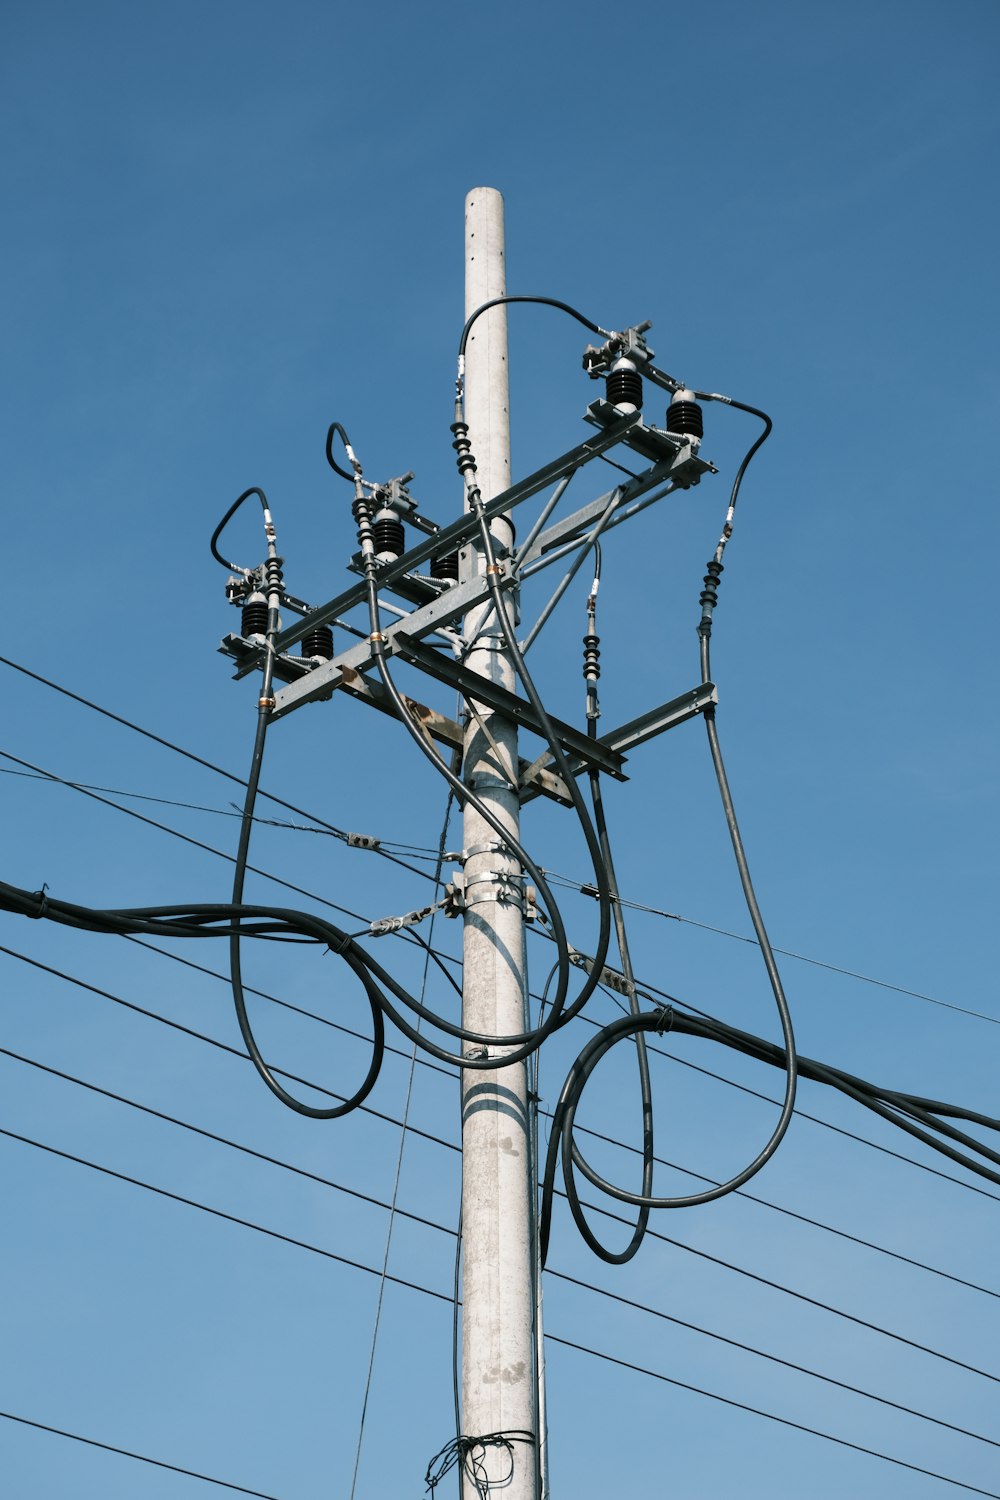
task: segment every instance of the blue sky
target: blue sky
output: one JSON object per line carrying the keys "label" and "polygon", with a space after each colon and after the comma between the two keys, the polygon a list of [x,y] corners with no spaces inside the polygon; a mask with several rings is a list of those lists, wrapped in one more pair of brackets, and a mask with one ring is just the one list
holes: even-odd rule
{"label": "blue sky", "polygon": [[[720,729],[762,905],[776,944],[994,1017],[982,1020],[788,959],[783,967],[802,1050],[889,1085],[996,1111],[996,671],[990,564],[995,542],[997,11],[992,3],[795,5],[444,7],[9,4],[2,25],[5,582],[4,656],[242,775],[249,756],[256,696],[214,650],[234,621],[207,538],[234,495],[257,483],[271,496],[291,591],[317,602],[340,591],[354,538],[348,503],[322,457],[326,424],[339,417],[374,475],[414,470],[422,508],[442,522],[459,511],[448,424],[462,302],[463,196],[480,183],[506,194],[509,289],[568,299],[606,327],[648,319],[663,368],[771,411],[775,434],[748,472],[713,637]],[[349,1495],[377,1292],[374,1276],[0,1137],[6,1213],[0,1409],[290,1500]],[[741,1198],[670,1217],[629,1268],[603,1268],[557,1215],[552,1265],[597,1286],[996,1439],[992,1382],[691,1253],[702,1251],[998,1376],[994,1199],[800,1118],[753,1192],[773,1203],[988,1289],[976,1291]],[[667,1488],[682,1497],[873,1494],[929,1500],[952,1487],[554,1344],[548,1351],[553,1489],[567,1494]],[[291,1118],[235,1057],[2,953],[5,1048],[381,1199],[391,1196],[401,1132],[372,1115],[321,1125]],[[1,1055],[5,1128],[371,1267],[385,1254],[386,1213]],[[995,1449],[552,1279],[545,1300],[552,1334],[981,1488],[999,1490]],[[716,407],[707,410],[705,450],[722,474],[617,531],[605,551],[602,702],[609,726],[694,685],[700,580],[752,422]],[[225,900],[231,875],[225,861],[57,785],[4,774],[5,880],[98,905]],[[736,933],[749,931],[698,723],[640,749],[607,800],[621,888],[631,899]],[[445,797],[400,730],[351,701],[296,713],[270,736],[266,786],[340,827],[435,847]],[[67,778],[213,809],[128,805],[232,854],[234,786],[4,666],[6,753]],[[356,1493],[420,1495],[425,1464],[452,1432],[449,1305],[391,1283],[385,1294]],[[235,1047],[226,985],[133,946],[6,918],[0,944]],[[593,388],[578,367],[584,336],[554,312],[511,313],[513,469],[521,474],[578,441]],[[636,912],[629,928],[639,975],[737,1025],[774,1034],[767,987],[754,949],[700,928]],[[676,1063],[657,1062],[659,1148],[668,1160],[711,1175],[739,1166],[770,1128],[771,1108]],[[187,1498],[207,1484],[0,1421],[0,1452],[12,1495]],[[261,827],[253,862],[369,919],[420,904],[425,883],[327,837]],[[261,1035],[290,1068],[340,1089],[356,1078],[364,1053],[338,1033],[260,1002]],[[254,985],[354,1026],[364,1010],[330,959],[253,953]],[[547,702],[581,721],[582,580],[532,653]],[[402,1207],[453,1227],[459,1192],[455,1151],[411,1132],[400,1171]],[[388,1269],[449,1295],[453,1237],[397,1219]],[[533,803],[524,835],[543,865],[583,880],[590,872],[568,813]],[[639,1138],[630,1063],[621,1058],[588,1098],[587,1123],[621,1140]],[[931,1165],[947,1166],[815,1085],[802,1088],[802,1110]],[[410,1121],[451,1143],[458,1124],[454,1083],[417,1068]],[[774,1095],[777,1076],[689,1041],[668,1051]],[[405,1059],[391,1057],[371,1104],[398,1120],[408,1084]],[[593,904],[569,894],[565,912],[577,947],[593,942]],[[552,1101],[572,1052],[552,1043],[541,1090]],[[419,985],[413,952],[386,939],[377,955]],[[550,954],[535,942],[531,980],[540,985]],[[435,941],[455,952],[455,924],[437,923]],[[257,549],[249,518],[234,544]]]}

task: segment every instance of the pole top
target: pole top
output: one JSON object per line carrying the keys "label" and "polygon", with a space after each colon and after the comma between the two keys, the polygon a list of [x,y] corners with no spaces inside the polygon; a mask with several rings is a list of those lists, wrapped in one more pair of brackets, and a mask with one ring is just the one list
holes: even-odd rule
{"label": "pole top", "polygon": [[496,188],[485,186],[471,188],[467,193],[465,201],[467,209],[473,207],[476,198],[497,201],[501,209],[504,201],[502,192]]}

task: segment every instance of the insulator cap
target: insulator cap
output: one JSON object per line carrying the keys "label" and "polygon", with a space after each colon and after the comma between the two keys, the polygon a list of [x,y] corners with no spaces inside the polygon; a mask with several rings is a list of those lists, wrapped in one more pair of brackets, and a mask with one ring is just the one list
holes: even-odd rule
{"label": "insulator cap", "polygon": [[249,595],[242,608],[242,616],[241,633],[245,639],[266,634],[268,622],[268,605],[266,597],[257,590]]}
{"label": "insulator cap", "polygon": [[459,572],[459,556],[458,552],[433,557],[431,565],[431,576],[437,580],[458,582]]}
{"label": "insulator cap", "polygon": [[310,630],[301,640],[301,655],[305,658],[320,657],[329,661],[333,656],[333,632],[329,626],[322,625]]}
{"label": "insulator cap", "polygon": [[385,507],[376,516],[372,525],[373,543],[376,555],[381,560],[388,560],[398,558],[405,549],[405,529],[395,512]]}
{"label": "insulator cap", "polygon": [[702,408],[695,400],[693,392],[687,389],[680,389],[674,393],[666,412],[666,427],[669,432],[696,436],[701,439],[704,430]]}
{"label": "insulator cap", "polygon": [[627,414],[641,410],[643,402],[643,388],[642,379],[635,367],[630,361],[618,360],[606,377],[606,398],[609,403]]}

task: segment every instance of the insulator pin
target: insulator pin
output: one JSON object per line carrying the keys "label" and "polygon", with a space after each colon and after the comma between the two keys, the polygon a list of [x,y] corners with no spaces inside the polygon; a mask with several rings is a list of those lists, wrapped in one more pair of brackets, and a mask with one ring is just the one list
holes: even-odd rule
{"label": "insulator pin", "polygon": [[333,655],[333,632],[329,626],[322,625],[311,629],[301,640],[301,655],[305,658],[319,657],[329,661]]}

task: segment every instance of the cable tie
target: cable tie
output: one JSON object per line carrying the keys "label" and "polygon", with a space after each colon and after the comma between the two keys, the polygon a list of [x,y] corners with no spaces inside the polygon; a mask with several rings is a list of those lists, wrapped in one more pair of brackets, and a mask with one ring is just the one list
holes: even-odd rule
{"label": "cable tie", "polygon": [[47,892],[49,887],[48,883],[44,883],[40,890],[34,893],[38,898],[38,910],[26,913],[30,918],[36,920],[46,917],[48,905]]}
{"label": "cable tie", "polygon": [[672,1005],[668,1005],[659,1009],[656,1027],[657,1034],[662,1036],[673,1028],[674,1012]]}

